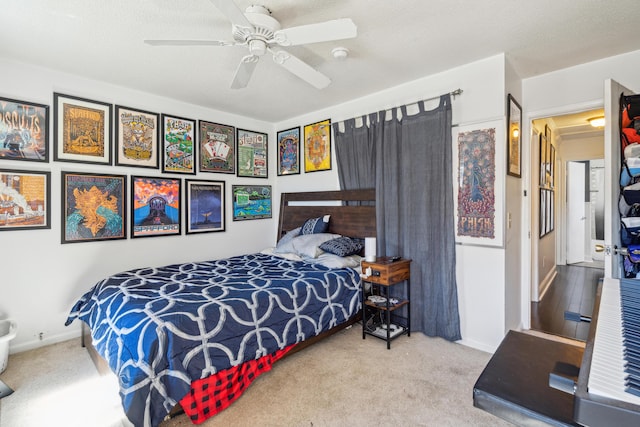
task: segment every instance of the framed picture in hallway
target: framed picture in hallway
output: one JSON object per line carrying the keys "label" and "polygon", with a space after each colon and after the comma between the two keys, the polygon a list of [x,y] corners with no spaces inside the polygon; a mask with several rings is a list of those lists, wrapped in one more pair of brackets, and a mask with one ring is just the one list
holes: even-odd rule
{"label": "framed picture in hallway", "polygon": [[506,127],[503,120],[494,120],[478,124],[457,127],[453,139],[454,176],[456,180],[454,187],[455,234],[456,243],[460,244],[503,247],[503,231],[504,215],[505,153],[504,135]]}
{"label": "framed picture in hallway", "polygon": [[507,117],[507,133],[507,174],[519,178],[521,177],[521,153],[522,149],[521,134],[522,112],[520,105],[513,97],[511,94],[508,94]]}

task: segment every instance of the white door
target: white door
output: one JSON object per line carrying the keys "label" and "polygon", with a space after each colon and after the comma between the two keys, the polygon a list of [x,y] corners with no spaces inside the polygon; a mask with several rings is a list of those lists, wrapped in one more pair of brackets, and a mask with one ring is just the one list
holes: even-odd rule
{"label": "white door", "polygon": [[585,248],[587,244],[586,225],[586,207],[585,194],[586,188],[585,184],[586,164],[583,162],[577,162],[569,161],[567,164],[566,195],[567,193],[567,242],[566,261],[568,265],[585,261]]}
{"label": "white door", "polygon": [[618,209],[619,185],[619,173],[621,161],[619,118],[619,101],[621,93],[632,94],[633,92],[613,80],[607,79],[604,84],[605,138],[604,145],[605,163],[605,246],[611,250],[605,252],[605,278],[617,278],[624,277],[621,273],[621,259],[614,249],[621,247],[619,229],[619,213]]}

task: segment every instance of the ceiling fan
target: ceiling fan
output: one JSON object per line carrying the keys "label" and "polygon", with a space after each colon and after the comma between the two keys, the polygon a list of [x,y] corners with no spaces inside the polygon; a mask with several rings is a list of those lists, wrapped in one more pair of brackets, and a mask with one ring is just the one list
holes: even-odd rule
{"label": "ceiling fan", "polygon": [[275,62],[290,72],[318,89],[322,89],[328,86],[331,81],[327,76],[321,73],[300,59],[278,47],[283,47],[353,38],[357,36],[357,28],[351,19],[345,18],[318,23],[287,28],[283,29],[278,21],[271,16],[271,12],[264,6],[256,5],[249,6],[244,13],[238,7],[233,0],[209,0],[232,22],[232,31],[233,41],[207,40],[145,40],[144,42],[153,46],[233,46],[242,45],[248,48],[249,54],[243,57],[237,69],[231,85],[232,89],[239,89],[247,86],[259,59],[268,51],[272,54]]}

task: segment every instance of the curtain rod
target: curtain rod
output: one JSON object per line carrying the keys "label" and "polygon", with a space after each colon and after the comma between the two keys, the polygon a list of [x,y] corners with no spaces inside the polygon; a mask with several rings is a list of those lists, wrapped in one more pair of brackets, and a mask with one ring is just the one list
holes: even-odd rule
{"label": "curtain rod", "polygon": [[[433,100],[438,99],[444,94],[428,98],[426,98],[404,104],[406,106],[416,104],[420,102],[424,102]],[[456,96],[460,95],[464,92],[460,87],[454,90],[447,93],[451,95],[454,100]],[[399,108],[402,106],[396,106],[392,107],[388,107],[377,111],[387,111],[391,110],[395,108]],[[343,119],[336,122],[340,123],[350,119]],[[361,117],[369,114],[366,114],[355,117]]]}
{"label": "curtain rod", "polygon": [[[405,103],[404,106],[407,106],[416,104],[420,102],[425,102],[438,99],[440,98],[447,93],[446,93],[441,95],[435,96],[428,98],[420,99],[416,101]],[[455,99],[455,97],[462,94],[463,90],[459,88],[448,93],[450,95]],[[399,108],[402,106],[396,106],[388,108],[385,108],[384,111],[387,111],[395,108]]]}

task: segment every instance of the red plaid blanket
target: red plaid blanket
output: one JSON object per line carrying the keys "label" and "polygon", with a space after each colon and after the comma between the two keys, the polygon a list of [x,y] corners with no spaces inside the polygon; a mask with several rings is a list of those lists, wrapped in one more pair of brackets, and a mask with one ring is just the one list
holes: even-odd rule
{"label": "red plaid blanket", "polygon": [[194,424],[199,424],[225,409],[238,399],[251,383],[260,375],[271,370],[272,365],[295,346],[294,344],[272,354],[264,356],[258,359],[249,361],[222,371],[208,377],[192,382],[190,393],[180,400],[181,406]]}

